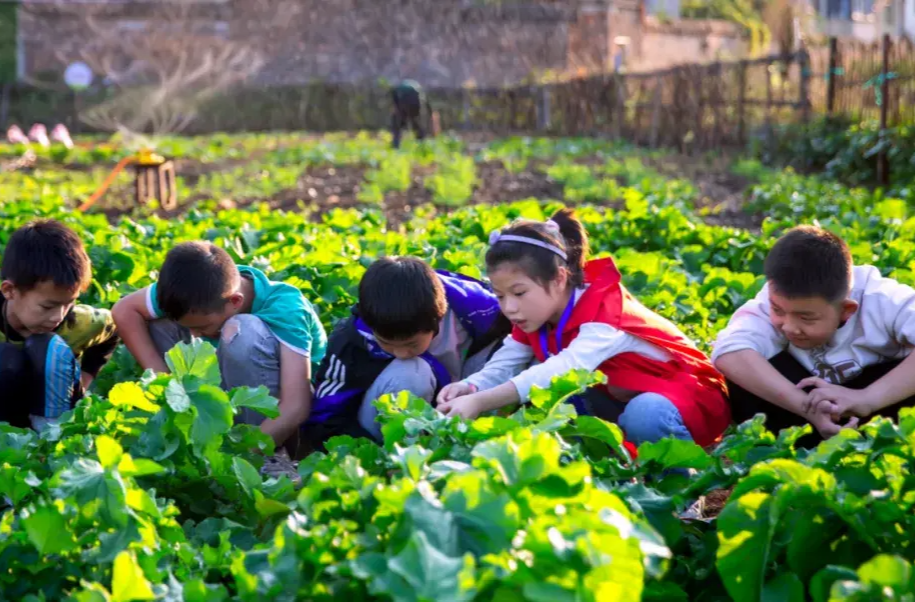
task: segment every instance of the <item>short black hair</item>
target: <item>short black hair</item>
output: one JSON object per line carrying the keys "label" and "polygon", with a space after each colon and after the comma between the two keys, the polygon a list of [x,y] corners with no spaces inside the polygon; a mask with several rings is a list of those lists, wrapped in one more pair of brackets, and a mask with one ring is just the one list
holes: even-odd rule
{"label": "short black hair", "polygon": [[42,282],[51,281],[55,286],[74,291],[83,292],[87,289],[91,281],[91,263],[80,238],[74,231],[59,221],[46,219],[31,222],[15,231],[10,238],[4,250],[0,278],[10,281],[17,289],[29,291]]}
{"label": "short black hair", "polygon": [[179,320],[191,313],[210,313],[222,310],[230,295],[237,290],[240,282],[240,273],[232,259],[226,251],[209,242],[194,241],[180,244],[174,247],[169,251],[161,268],[157,286],[157,302],[164,315],[173,320]]}
{"label": "short black hair", "polygon": [[447,302],[443,285],[436,273],[426,262],[414,257],[383,257],[372,263],[360,281],[358,311],[361,318],[377,335],[390,340],[403,340],[421,333],[438,332],[439,325],[447,310]]}
{"label": "short black hair", "polygon": [[853,265],[850,251],[846,243],[837,235],[824,229],[811,226],[800,226],[790,230],[777,241],[765,259],[764,272],[767,280],[778,293],[789,298],[802,298],[819,297],[833,303],[845,300],[850,292],[852,269]]}

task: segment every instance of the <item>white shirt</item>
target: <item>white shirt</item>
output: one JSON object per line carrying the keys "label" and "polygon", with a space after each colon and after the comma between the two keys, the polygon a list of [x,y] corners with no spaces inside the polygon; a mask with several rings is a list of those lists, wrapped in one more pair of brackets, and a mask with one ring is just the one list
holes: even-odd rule
{"label": "white shirt", "polygon": [[[607,324],[594,322],[581,325],[578,335],[565,349],[541,363],[528,368],[535,356],[532,348],[513,339],[511,335],[506,338],[503,345],[493,356],[481,371],[463,380],[481,390],[490,389],[509,381],[514,384],[522,401],[528,401],[532,387],[547,388],[554,377],[562,375],[573,369],[595,370],[604,362],[620,353],[633,352],[658,361],[668,361],[672,358],[666,351],[657,346]],[[579,302],[584,289],[576,289],[575,304]]]}
{"label": "white shirt", "polygon": [[767,284],[754,299],[748,302],[733,315],[726,328],[719,333],[712,357],[713,361],[726,354],[751,348],[769,360],[785,349],[813,374],[835,384],[842,384],[860,375],[864,368],[887,361],[903,359],[910,354],[915,343],[915,289],[891,279],[882,277],[878,269],[872,266],[855,266],[853,270],[853,282],[849,298],[859,303],[859,308],[824,346],[810,350],[799,349],[788,342],[785,336],[772,325],[770,317],[769,288]]}

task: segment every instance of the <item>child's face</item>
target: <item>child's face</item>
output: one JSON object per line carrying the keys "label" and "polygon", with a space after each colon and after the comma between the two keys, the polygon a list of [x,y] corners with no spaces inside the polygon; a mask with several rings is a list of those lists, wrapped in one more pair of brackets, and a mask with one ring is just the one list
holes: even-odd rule
{"label": "child's face", "polygon": [[223,326],[227,320],[237,313],[232,310],[231,306],[228,302],[223,311],[203,313],[195,312],[187,314],[177,321],[178,324],[190,330],[192,336],[212,339],[218,339],[222,330]]}
{"label": "child's face", "polygon": [[3,281],[2,291],[7,303],[7,315],[10,325],[24,337],[52,332],[59,327],[74,305],[79,295],[79,291],[57,286],[53,281],[48,280],[39,283],[31,289],[26,291],[18,288],[10,281]]}
{"label": "child's face", "polygon": [[394,356],[398,359],[405,360],[412,359],[421,355],[428,350],[435,336],[435,332],[422,332],[406,339],[393,340],[384,338],[378,335],[373,333],[377,342],[384,351]]}
{"label": "child's face", "polygon": [[528,333],[536,331],[563,311],[566,302],[563,294],[566,288],[565,274],[561,272],[560,277],[544,286],[530,278],[523,270],[510,263],[504,263],[489,272],[489,277],[503,313],[515,326]]}
{"label": "child's face", "polygon": [[827,344],[840,326],[854,314],[858,306],[856,302],[849,299],[838,303],[832,303],[821,297],[789,298],[782,295],[770,284],[769,299],[771,308],[770,317],[773,326],[783,334],[791,344],[800,349],[812,349]]}

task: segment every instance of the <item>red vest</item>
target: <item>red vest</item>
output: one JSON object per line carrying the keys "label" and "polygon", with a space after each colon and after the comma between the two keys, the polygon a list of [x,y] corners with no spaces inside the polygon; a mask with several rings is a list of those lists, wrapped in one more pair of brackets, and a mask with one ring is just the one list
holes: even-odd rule
{"label": "red vest", "polygon": [[[643,306],[622,286],[620,274],[611,258],[590,261],[585,267],[585,281],[590,285],[575,305],[562,334],[563,349],[577,337],[581,325],[588,323],[604,323],[635,336],[666,351],[673,359],[664,362],[630,352],[619,354],[603,362],[598,369],[607,376],[609,386],[639,393],[650,392],[663,395],[675,405],[697,444],[707,446],[714,442],[731,422],[730,409],[726,399],[725,379],[714,367],[710,360],[672,323]],[[549,356],[541,347],[539,332],[526,333],[516,327],[511,334],[515,340],[531,347],[538,360],[543,361]],[[550,355],[557,353],[555,332],[549,332],[547,338]]]}

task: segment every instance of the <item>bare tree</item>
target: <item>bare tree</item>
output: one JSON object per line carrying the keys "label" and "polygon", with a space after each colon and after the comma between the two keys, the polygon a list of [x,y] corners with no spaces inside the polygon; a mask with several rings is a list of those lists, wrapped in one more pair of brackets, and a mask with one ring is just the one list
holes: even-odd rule
{"label": "bare tree", "polygon": [[296,4],[280,0],[245,0],[249,5],[262,4],[264,19],[249,23],[231,19],[232,3],[192,0],[166,0],[158,2],[98,3],[73,3],[66,0],[52,0],[50,8],[45,1],[42,11],[45,15],[54,14],[59,22],[79,30],[84,43],[58,51],[58,58],[63,65],[77,60],[86,63],[103,81],[104,94],[100,100],[80,112],[80,120],[95,128],[109,131],[122,130],[159,134],[182,131],[193,122],[205,102],[256,75],[266,61],[260,40],[263,35],[277,36],[283,32]]}

